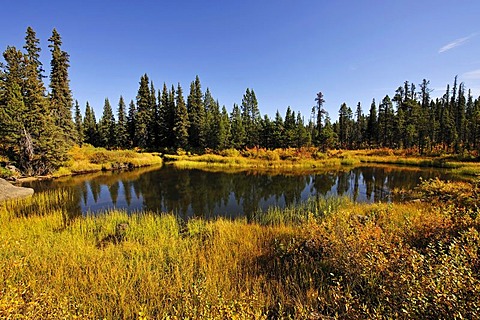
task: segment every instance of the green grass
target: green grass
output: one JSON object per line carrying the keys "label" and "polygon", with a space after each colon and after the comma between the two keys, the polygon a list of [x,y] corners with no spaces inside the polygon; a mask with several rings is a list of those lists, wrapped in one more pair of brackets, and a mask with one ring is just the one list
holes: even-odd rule
{"label": "green grass", "polygon": [[0,318],[55,319],[277,319],[339,318],[354,319],[391,318],[419,319],[430,318],[478,318],[480,307],[480,277],[478,263],[480,244],[477,186],[466,183],[452,184],[434,180],[422,183],[413,195],[425,201],[396,204],[355,204],[343,198],[314,199],[298,207],[271,210],[254,216],[253,221],[220,219],[209,221],[198,219],[183,221],[172,215],[143,212],[130,215],[121,211],[112,211],[94,216],[69,217],[69,209],[63,206],[70,194],[62,191],[35,194],[32,198],[0,203]]}

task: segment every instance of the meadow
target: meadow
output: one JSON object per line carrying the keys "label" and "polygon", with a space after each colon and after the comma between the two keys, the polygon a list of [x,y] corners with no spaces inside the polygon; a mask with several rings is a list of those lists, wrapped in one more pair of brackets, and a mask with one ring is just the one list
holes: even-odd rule
{"label": "meadow", "polygon": [[55,319],[122,319],[359,319],[391,318],[418,319],[449,319],[476,318],[480,317],[480,229],[478,185],[462,182],[455,184],[432,180],[423,182],[418,188],[405,194],[406,203],[355,204],[344,198],[315,198],[301,206],[258,213],[251,219],[181,220],[172,215],[153,212],[128,213],[113,211],[95,216],[90,215],[71,217],[63,204],[70,194],[65,191],[39,193],[28,199],[0,203],[0,318]]}

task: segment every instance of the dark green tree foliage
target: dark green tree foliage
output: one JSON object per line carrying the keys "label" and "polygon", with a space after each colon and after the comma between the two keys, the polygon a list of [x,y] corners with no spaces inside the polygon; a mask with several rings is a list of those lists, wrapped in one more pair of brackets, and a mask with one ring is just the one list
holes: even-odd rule
{"label": "dark green tree foliage", "polygon": [[103,113],[98,125],[98,129],[100,138],[100,145],[109,149],[115,148],[117,142],[116,141],[116,124],[112,108],[108,98],[106,98],[103,109]]}
{"label": "dark green tree foliage", "polygon": [[384,98],[379,106],[378,123],[379,140],[382,147],[393,147],[394,127],[394,111],[392,102],[388,95],[384,97]]}
{"label": "dark green tree foliage", "polygon": [[259,138],[260,129],[260,125],[261,117],[258,106],[258,102],[254,91],[247,88],[242,100],[241,111],[242,121],[244,129],[246,134],[245,139],[245,146],[250,147],[259,146],[260,136]]}
{"label": "dark green tree foliage", "polygon": [[316,98],[315,97],[316,105],[312,108],[312,113],[316,119],[316,123],[315,128],[314,137],[313,137],[316,144],[316,145],[320,144],[322,139],[324,137],[322,132],[323,128],[323,119],[326,115],[326,111],[323,107],[323,106],[325,102],[324,97],[322,92],[318,92]]}
{"label": "dark green tree foliage", "polygon": [[340,146],[343,148],[351,148],[353,139],[353,114],[351,108],[344,103],[340,106],[339,114],[338,135]]}
{"label": "dark green tree foliage", "polygon": [[175,99],[171,103],[170,98],[171,100],[170,94],[165,83],[164,83],[163,87],[162,92],[159,96],[158,111],[159,114],[158,119],[158,131],[159,146],[162,148],[166,148],[168,149],[174,147],[173,142],[174,140],[173,133],[175,106]]}
{"label": "dark green tree foliage", "polygon": [[304,124],[304,121],[302,117],[300,112],[298,112],[297,115],[295,130],[295,147],[311,146],[311,137],[308,130],[306,128]]}
{"label": "dark green tree foliage", "polygon": [[122,149],[126,149],[130,146],[129,139],[127,121],[126,106],[124,101],[123,96],[120,96],[117,112],[116,135],[116,146]]}
{"label": "dark green tree foliage", "polygon": [[230,122],[229,115],[225,106],[223,106],[220,120],[219,131],[219,149],[223,150],[230,147],[231,131],[231,126]]}
{"label": "dark green tree foliage", "polygon": [[189,125],[188,118],[188,112],[185,103],[183,95],[183,91],[179,83],[177,89],[176,101],[176,105],[174,109],[173,135],[173,147],[178,149],[179,148],[186,149],[188,146],[188,129]]}
{"label": "dark green tree foliage", "polygon": [[373,147],[377,145],[378,139],[378,130],[377,113],[377,109],[375,99],[373,99],[370,107],[369,114],[367,121],[366,139],[368,144]]}
{"label": "dark green tree foliage", "polygon": [[152,120],[151,95],[149,87],[149,79],[146,73],[141,78],[140,82],[140,86],[136,97],[137,103],[137,110],[135,120],[135,136],[137,140],[137,144],[139,148],[145,149],[149,148],[149,133],[150,135],[149,128]]}
{"label": "dark green tree foliage", "polygon": [[74,120],[75,124],[76,136],[77,138],[76,143],[80,146],[82,145],[84,140],[83,125],[83,121],[80,108],[78,101],[75,101],[74,114]]}
{"label": "dark green tree foliage", "polygon": [[190,125],[189,128],[189,144],[191,148],[196,149],[200,149],[205,147],[205,143],[206,116],[202,93],[201,88],[200,80],[198,76],[196,76],[196,80],[191,83],[190,88],[190,93],[187,99],[187,107]]}
{"label": "dark green tree foliage", "polygon": [[49,48],[51,48],[52,59],[51,60],[50,85],[50,108],[55,120],[55,123],[63,137],[64,138],[58,142],[63,143],[62,149],[67,149],[73,144],[76,139],[75,134],[75,130],[72,118],[71,109],[73,105],[73,101],[69,83],[68,69],[69,67],[69,55],[61,49],[62,41],[59,33],[53,28],[52,36],[48,40],[50,43]]}
{"label": "dark green tree foliage", "polygon": [[96,119],[95,114],[93,108],[92,109],[87,101],[86,105],[84,119],[83,124],[84,142],[90,144],[94,146],[99,146],[99,140]]}
{"label": "dark green tree foliage", "polygon": [[216,102],[211,94],[210,90],[207,87],[204,97],[204,103],[206,114],[206,140],[205,138],[206,147],[211,149],[218,150],[220,146],[222,138],[221,136],[221,118],[220,107],[217,100]]}
{"label": "dark green tree foliage", "polygon": [[3,74],[2,89],[2,104],[0,112],[0,127],[2,140],[1,143],[6,150],[3,151],[10,157],[14,159],[14,161],[19,162],[23,156],[24,151],[22,148],[20,141],[25,136],[23,120],[23,116],[26,112],[26,108],[23,100],[22,89],[24,74],[24,70],[23,55],[20,51],[13,47],[8,47],[3,55],[6,63]]}
{"label": "dark green tree foliage", "polygon": [[42,73],[42,65],[39,60],[39,42],[33,29],[28,28],[25,40],[26,55],[13,47],[8,47],[3,55],[6,63],[1,71],[0,88],[0,150],[25,173],[29,175],[49,173],[61,164],[66,158],[66,151],[59,142],[58,130],[55,126],[54,119],[49,113]]}
{"label": "dark green tree foliage", "polygon": [[128,139],[130,148],[131,147],[137,147],[138,145],[136,137],[136,125],[137,111],[135,103],[134,103],[132,99],[129,104],[129,107],[127,117],[127,132],[129,139]]}
{"label": "dark green tree foliage", "polygon": [[296,145],[295,140],[296,120],[294,111],[293,113],[289,105],[286,111],[284,126],[284,143],[283,147],[295,147]]}
{"label": "dark green tree foliage", "polygon": [[240,109],[238,105],[234,103],[230,118],[231,126],[231,147],[238,149],[242,149],[245,145],[246,133]]}
{"label": "dark green tree foliage", "polygon": [[275,148],[280,148],[285,146],[284,134],[285,130],[283,118],[278,110],[276,111],[275,120],[273,121],[273,125],[272,140],[273,138],[272,147]]}

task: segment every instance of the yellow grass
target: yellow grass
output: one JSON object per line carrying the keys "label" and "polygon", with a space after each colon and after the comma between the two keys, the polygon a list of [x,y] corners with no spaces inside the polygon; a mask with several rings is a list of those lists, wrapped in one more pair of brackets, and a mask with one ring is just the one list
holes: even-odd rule
{"label": "yellow grass", "polygon": [[89,145],[83,145],[82,147],[74,146],[69,152],[70,159],[66,165],[58,169],[54,174],[55,177],[63,176],[65,175],[99,171],[104,170],[109,170],[127,168],[133,168],[154,165],[162,165],[162,160],[159,155],[151,153],[139,153],[132,150],[109,150],[102,148],[96,148]]}
{"label": "yellow grass", "polygon": [[[69,196],[64,190],[35,195],[30,199],[5,202],[0,207],[0,318],[55,319],[255,319],[286,318],[300,319],[345,318],[478,318],[480,305],[480,283],[478,269],[478,257],[480,246],[478,203],[474,187],[463,184],[456,186],[434,181],[424,184],[418,193],[430,201],[400,204],[354,204],[345,199],[313,199],[303,206],[281,210],[275,209],[255,216],[253,221],[219,219],[211,221],[197,219],[182,221],[171,215],[160,215],[147,212],[129,215],[121,211],[114,211],[96,216],[71,217],[64,205]],[[448,194],[449,204],[442,205],[442,198]],[[455,194],[462,194],[460,202],[456,202]]]}

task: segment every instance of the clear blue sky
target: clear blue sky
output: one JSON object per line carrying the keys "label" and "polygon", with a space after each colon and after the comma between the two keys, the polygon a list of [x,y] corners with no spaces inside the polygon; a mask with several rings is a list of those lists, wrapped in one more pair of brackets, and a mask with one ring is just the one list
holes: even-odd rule
{"label": "clear blue sky", "polygon": [[234,102],[239,104],[247,87],[255,89],[261,113],[273,116],[278,108],[284,116],[287,106],[302,113],[307,121],[317,92],[322,91],[326,99],[325,108],[335,120],[340,106],[345,101],[353,110],[359,101],[366,113],[373,98],[379,101],[387,94],[391,95],[406,80],[418,84],[425,78],[431,81],[432,96],[442,96],[447,83],[452,83],[456,74],[477,97],[480,93],[480,1],[476,0],[333,1],[311,0],[178,1],[116,0],[48,1],[26,0],[3,3],[0,21],[0,48],[3,52],[8,45],[23,46],[26,27],[31,26],[36,31],[43,49],[41,59],[48,71],[50,58],[47,40],[55,27],[63,38],[63,49],[70,54],[70,72],[71,88],[83,111],[88,100],[100,118],[105,97],[116,107],[120,94],[128,101],[135,98],[140,76],[146,72],[159,90],[165,81],[169,86],[180,82],[187,96],[191,82],[198,74],[204,91],[208,86],[214,97],[230,111]]}

